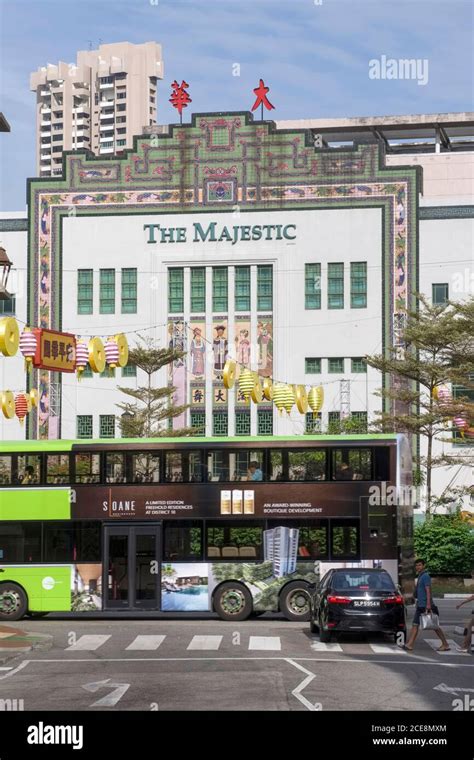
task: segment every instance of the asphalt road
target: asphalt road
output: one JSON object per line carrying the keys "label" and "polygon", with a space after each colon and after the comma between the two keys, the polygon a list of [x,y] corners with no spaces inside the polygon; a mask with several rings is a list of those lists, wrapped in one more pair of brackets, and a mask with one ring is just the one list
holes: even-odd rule
{"label": "asphalt road", "polygon": [[420,634],[414,654],[406,653],[384,636],[343,636],[331,645],[320,644],[317,636],[310,633],[308,624],[288,622],[278,615],[267,615],[239,623],[228,623],[214,617],[170,618],[164,615],[135,619],[123,616],[76,618],[58,615],[11,624],[28,632],[50,636],[47,647],[21,654],[11,655],[0,670],[0,707],[14,699],[25,710],[93,711],[244,710],[317,711],[321,710],[384,711],[453,710],[453,699],[473,696],[474,662],[472,655],[455,652],[463,637],[453,633],[471,607],[455,611],[456,600],[439,601],[443,627],[452,646],[452,652],[440,654],[433,649],[440,643],[432,633]]}

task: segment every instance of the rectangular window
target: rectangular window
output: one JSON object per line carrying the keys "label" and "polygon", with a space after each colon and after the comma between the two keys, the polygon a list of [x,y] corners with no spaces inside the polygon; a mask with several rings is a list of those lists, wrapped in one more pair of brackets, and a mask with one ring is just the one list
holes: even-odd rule
{"label": "rectangular window", "polygon": [[0,315],[14,315],[16,311],[16,297],[14,294],[12,297],[0,300]]}
{"label": "rectangular window", "polygon": [[41,562],[41,522],[23,521],[25,522],[3,523],[2,521],[0,540],[0,554],[2,564]]}
{"label": "rectangular window", "polygon": [[132,462],[131,478],[133,483],[155,483],[160,482],[160,458],[159,454],[154,454],[150,452],[141,452],[136,454],[132,454],[131,458]]}
{"label": "rectangular window", "polygon": [[84,369],[81,375],[82,378],[91,378],[93,377],[93,373],[89,363],[84,367]]}
{"label": "rectangular window", "polygon": [[228,308],[228,271],[226,267],[213,267],[212,273],[213,275],[213,307],[212,305],[213,312],[226,312]]}
{"label": "rectangular window", "polygon": [[331,527],[331,559],[353,559],[359,556],[359,529],[358,524],[340,521],[339,524],[332,520]]}
{"label": "rectangular window", "polygon": [[206,308],[206,271],[204,267],[191,267],[191,313],[204,313]]}
{"label": "rectangular window", "polygon": [[[81,453],[79,454],[75,454],[75,477],[76,483],[81,483],[85,484],[92,483],[100,483],[100,455],[97,453]],[[92,437],[92,432],[91,435],[86,437]]]}
{"label": "rectangular window", "polygon": [[[220,522],[216,523],[206,522],[206,552],[208,560],[223,559],[233,562],[241,558],[258,560],[263,559],[263,523],[256,523],[256,521],[243,521],[233,522]],[[263,568],[254,569],[252,565],[248,566],[242,565],[244,580],[250,580],[260,578],[258,574],[262,572]]]}
{"label": "rectangular window", "polygon": [[351,413],[351,418],[353,425],[350,430],[358,434],[363,434],[367,432],[368,424],[368,417],[367,412],[363,411],[355,411]]}
{"label": "rectangular window", "polygon": [[168,271],[168,309],[169,313],[182,313],[184,310],[184,268],[170,268]]}
{"label": "rectangular window", "polygon": [[351,308],[367,308],[367,262],[351,262]]}
{"label": "rectangular window", "polygon": [[100,269],[100,314],[111,314],[115,313],[115,269]]}
{"label": "rectangular window", "polygon": [[344,263],[330,263],[328,266],[328,309],[344,309]]}
{"label": "rectangular window", "polygon": [[38,485],[41,481],[41,455],[34,454],[18,455],[18,464],[17,481],[19,485]]}
{"label": "rectangular window", "polygon": [[331,435],[336,435],[341,433],[340,411],[329,411],[328,414],[328,428],[327,433]]}
{"label": "rectangular window", "polygon": [[257,434],[260,436],[273,436],[273,411],[265,409],[257,409]]}
{"label": "rectangular window", "polygon": [[351,359],[351,373],[367,373],[367,365],[364,357],[356,357]]}
{"label": "rectangular window", "polygon": [[77,307],[78,314],[93,314],[93,269],[83,269],[78,271]]}
{"label": "rectangular window", "polygon": [[165,482],[183,482],[184,478],[183,465],[183,455],[181,452],[171,451],[167,451],[165,455]]}
{"label": "rectangular window", "polygon": [[340,357],[334,358],[328,358],[328,373],[337,374],[344,373],[345,370],[344,365],[344,358]]}
{"label": "rectangular window", "polygon": [[250,311],[250,266],[239,266],[235,268],[235,311],[241,312],[242,311]]}
{"label": "rectangular window", "polygon": [[235,436],[245,436],[250,435],[251,429],[251,423],[250,412],[245,411],[243,412],[236,412],[235,419]]}
{"label": "rectangular window", "polygon": [[137,375],[137,369],[136,365],[132,364],[128,364],[124,367],[122,367],[122,371],[121,373],[122,377],[136,377]]}
{"label": "rectangular window", "polygon": [[[163,528],[163,558],[165,562],[198,562],[202,560],[202,523],[190,521],[169,522],[165,520]],[[167,579],[166,570],[166,566],[163,571],[163,579],[162,577],[163,588],[166,589],[167,580],[171,583],[175,583],[172,576]]]}
{"label": "rectangular window", "polygon": [[116,452],[107,452],[105,455],[105,467],[106,483],[122,483],[126,482],[125,455],[124,453]]}
{"label": "rectangular window", "polygon": [[[48,522],[43,523],[43,537],[44,553],[43,562],[58,563],[78,561],[76,562],[101,563],[101,526],[99,521]],[[98,575],[95,579],[83,578],[85,582],[97,581],[101,571],[100,564],[92,571]],[[86,589],[90,594],[90,586]],[[89,575],[92,570],[88,567]]]}
{"label": "rectangular window", "polygon": [[55,485],[67,484],[70,482],[69,461],[69,454],[60,454],[56,455],[47,454],[46,461],[46,478],[48,484]]}
{"label": "rectangular window", "polygon": [[[298,520],[299,535],[298,540],[297,559],[302,561],[310,559],[328,559],[328,520]],[[295,527],[294,522],[289,520],[268,521],[268,529],[279,528],[290,530]]]}
{"label": "rectangular window", "polygon": [[321,374],[321,358],[309,357],[305,359],[305,374]]}
{"label": "rectangular window", "polygon": [[271,311],[273,307],[273,268],[271,265],[257,266],[257,311]]}
{"label": "rectangular window", "polygon": [[310,310],[321,309],[321,263],[307,263],[305,266],[305,309]]}
{"label": "rectangular window", "polygon": [[11,455],[0,455],[0,485],[10,485],[12,482],[12,459]]}
{"label": "rectangular window", "polygon": [[205,436],[205,423],[206,425],[205,416],[205,412],[199,411],[190,411],[190,426],[197,429],[195,435],[200,436]]}
{"label": "rectangular window", "polygon": [[449,283],[436,283],[432,285],[432,301],[433,305],[442,305],[446,304],[449,298]]}
{"label": "rectangular window", "polygon": [[122,268],[122,282],[121,305],[121,312],[124,314],[137,314],[137,268]]}
{"label": "rectangular window", "polygon": [[305,416],[305,432],[308,433],[318,434],[321,433],[321,422],[322,416],[320,412],[315,414],[312,412],[307,412]]}
{"label": "rectangular window", "polygon": [[356,449],[345,448],[341,449],[335,449],[332,453],[332,480],[371,480],[371,472],[372,454],[371,449],[358,448]]}
{"label": "rectangular window", "polygon": [[290,481],[317,481],[326,480],[327,458],[327,452],[323,449],[307,449],[299,451],[290,451],[288,454],[288,472]]}
{"label": "rectangular window", "polygon": [[77,439],[87,439],[93,437],[93,419],[92,415],[77,415]]}
{"label": "rectangular window", "polygon": [[213,412],[213,436],[228,436],[228,417],[227,412]]}
{"label": "rectangular window", "polygon": [[99,438],[115,438],[115,415],[99,415]]}

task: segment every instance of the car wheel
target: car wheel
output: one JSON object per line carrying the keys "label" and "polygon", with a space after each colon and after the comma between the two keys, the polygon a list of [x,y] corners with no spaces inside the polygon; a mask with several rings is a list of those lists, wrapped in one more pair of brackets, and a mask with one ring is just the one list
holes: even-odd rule
{"label": "car wheel", "polygon": [[330,631],[324,630],[320,617],[319,622],[319,638],[321,643],[330,643],[332,635]]}
{"label": "car wheel", "polygon": [[27,597],[23,589],[18,584],[6,582],[0,585],[0,620],[11,621],[15,621],[21,619],[25,614],[27,610]]}
{"label": "car wheel", "polygon": [[242,621],[248,618],[252,611],[252,598],[250,593],[245,586],[237,582],[226,582],[221,585],[214,594],[214,608],[218,615],[224,620]]}
{"label": "car wheel", "polygon": [[311,608],[311,601],[307,584],[295,581],[286,585],[280,595],[280,608],[285,617],[289,620],[306,622],[310,620]]}

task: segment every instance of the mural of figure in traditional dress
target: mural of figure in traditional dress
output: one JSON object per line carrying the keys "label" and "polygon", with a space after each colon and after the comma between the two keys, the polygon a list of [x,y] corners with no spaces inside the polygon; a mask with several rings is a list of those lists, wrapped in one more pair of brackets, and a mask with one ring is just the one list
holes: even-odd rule
{"label": "mural of figure in traditional dress", "polygon": [[214,325],[215,336],[213,340],[214,373],[216,378],[220,379],[222,376],[224,367],[228,354],[227,326],[225,322],[223,321]]}
{"label": "mural of figure in traditional dress", "polygon": [[271,377],[273,370],[273,339],[272,334],[273,326],[271,317],[265,317],[258,321],[257,326],[258,363],[258,374],[265,377]]}
{"label": "mural of figure in traditional dress", "polygon": [[205,364],[206,346],[203,334],[203,329],[199,326],[195,326],[192,331],[193,336],[190,344],[191,374],[196,378],[202,378],[205,374]]}

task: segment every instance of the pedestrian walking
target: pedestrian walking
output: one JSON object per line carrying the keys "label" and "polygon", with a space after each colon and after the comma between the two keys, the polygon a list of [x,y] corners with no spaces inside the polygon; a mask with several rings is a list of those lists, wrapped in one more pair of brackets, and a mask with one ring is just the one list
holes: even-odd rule
{"label": "pedestrian walking", "polygon": [[[409,638],[404,647],[407,651],[413,651],[415,641],[417,637],[419,629],[421,615],[432,613],[439,616],[439,611],[436,605],[432,601],[432,595],[431,578],[425,567],[425,561],[418,558],[415,562],[415,570],[417,574],[414,596],[416,600],[416,607]],[[441,641],[441,647],[436,651],[449,651],[450,649],[448,642],[444,633],[440,627],[433,630]]]}

